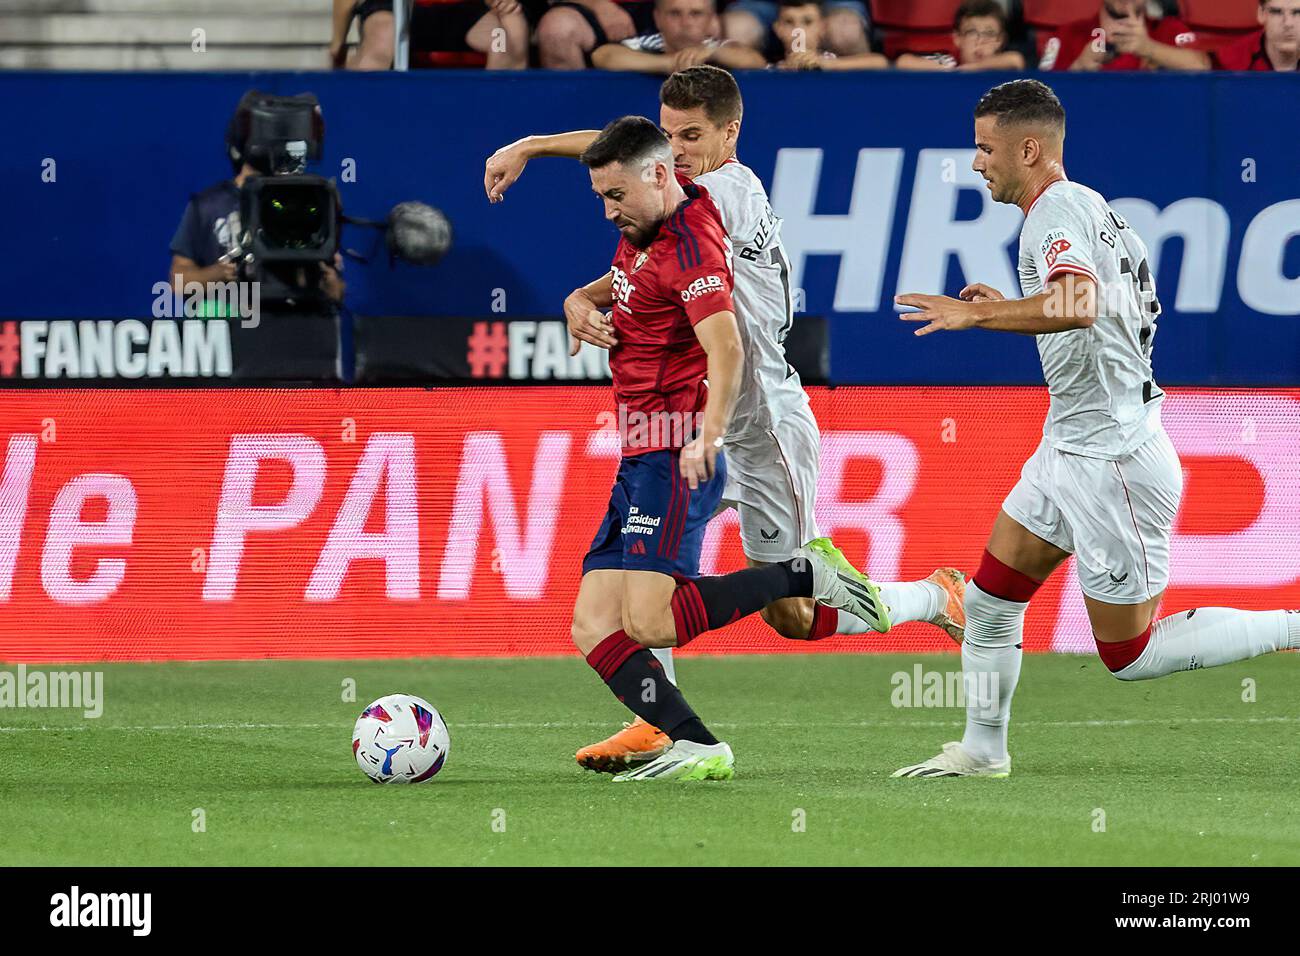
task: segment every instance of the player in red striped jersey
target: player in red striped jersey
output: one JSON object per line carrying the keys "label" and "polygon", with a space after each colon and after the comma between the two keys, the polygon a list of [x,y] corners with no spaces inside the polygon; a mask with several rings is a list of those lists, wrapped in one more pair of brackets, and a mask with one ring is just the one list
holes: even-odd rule
{"label": "player in red striped jersey", "polygon": [[[745,559],[753,567],[794,558],[803,543],[821,537],[816,512],[821,436],[798,373],[788,364],[783,343],[795,320],[790,264],[781,235],[781,219],[773,211],[760,179],[735,157],[744,106],[737,83],[727,72],[704,64],[674,73],[660,88],[660,124],[673,149],[675,169],[709,192],[734,247],[734,301],[746,351],[745,377],[726,439],[728,482],[722,506],[736,509]],[[964,577],[954,568],[939,568],[924,580],[883,582],[878,585],[888,609],[888,620],[867,621],[805,599],[779,601],[761,611],[764,620],[783,637],[816,641],[836,633],[860,634],[911,621],[929,621],[958,642],[962,640]],[[486,163],[484,186],[490,201],[499,202],[533,156],[578,157],[597,136],[595,130],[527,137],[496,152]],[[659,730],[638,720],[607,738],[579,749],[577,762],[592,770],[614,770],[655,757],[668,742]],[[564,303],[576,351],[580,340],[606,349],[615,343],[603,315],[588,302],[585,290],[575,290]],[[671,647],[654,651],[670,680],[676,680]]]}
{"label": "player in red striped jersey", "polygon": [[867,619],[888,619],[876,587],[823,539],[810,540],[794,558],[715,577],[697,577],[704,528],[722,501],[726,478],[724,440],[740,390],[745,353],[732,302],[733,279],[729,239],[707,189],[674,172],[674,155],[667,139],[647,118],[625,117],[608,125],[581,155],[607,215],[622,235],[609,273],[585,287],[593,306],[609,309],[613,336],[610,363],[621,431],[622,457],[607,511],[583,563],[583,576],[573,615],[572,634],[576,646],[623,704],[673,742],[661,755],[615,780],[728,779],[733,775],[733,754],[701,722],[650,649],[676,647],[780,600],[801,596]]}

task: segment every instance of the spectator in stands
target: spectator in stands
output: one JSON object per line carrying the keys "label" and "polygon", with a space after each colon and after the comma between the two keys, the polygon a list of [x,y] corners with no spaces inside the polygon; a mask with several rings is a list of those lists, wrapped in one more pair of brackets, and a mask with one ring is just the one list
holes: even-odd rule
{"label": "spectator in stands", "polygon": [[1039,66],[1042,70],[1111,71],[1154,69],[1190,70],[1202,69],[1203,54],[1187,47],[1196,41],[1196,35],[1180,20],[1170,15],[1155,21],[1146,15],[1147,0],[1101,0],[1099,13],[1096,17],[1065,26],[1049,39]]}
{"label": "spectator in stands", "polygon": [[591,65],[590,56],[595,49],[610,43],[617,43],[635,36],[655,33],[654,0],[556,0],[539,20],[536,37],[541,66],[548,69],[579,70]]}
{"label": "spectator in stands", "polygon": [[525,70],[529,64],[529,49],[532,26],[527,15],[527,8],[518,0],[486,0],[486,10],[466,34],[465,41],[470,48],[486,55],[486,68],[497,70]]}
{"label": "spectator in stands", "polygon": [[706,63],[729,69],[753,69],[766,67],[766,59],[756,50],[740,43],[718,39],[719,22],[713,0],[655,0],[654,19],[657,31],[597,47],[591,54],[592,65],[601,69],[666,75],[682,69]]}
{"label": "spectator in stands", "polygon": [[783,56],[776,65],[781,69],[794,70],[851,70],[884,69],[890,66],[888,58],[876,53],[863,53],[839,57],[825,48],[826,26],[825,8],[822,0],[780,0],[780,8],[773,30],[782,44]]}
{"label": "spectator in stands", "polygon": [[[869,20],[865,4],[859,0],[824,0],[824,48],[840,57],[870,53],[868,34]],[[722,13],[723,36],[757,50],[771,49],[769,39],[778,18],[780,0],[733,0]]]}
{"label": "spectator in stands", "polygon": [[1018,51],[1008,49],[1009,35],[1007,15],[1002,5],[995,0],[966,0],[958,10],[954,17],[953,43],[957,52],[956,56],[940,53],[927,56],[908,53],[902,54],[896,62],[897,68],[911,70],[1023,70],[1026,64],[1024,55]]}
{"label": "spectator in stands", "polygon": [[1259,11],[1261,29],[1216,50],[1205,58],[1204,67],[1238,71],[1295,71],[1300,68],[1300,0],[1261,0]]}
{"label": "spectator in stands", "polygon": [[[413,6],[408,35],[412,49],[451,52],[475,51],[485,54],[487,69],[523,69],[528,66],[530,37],[534,23],[544,7],[544,0],[463,0],[463,2]],[[347,65],[356,70],[385,70],[392,67],[395,45],[392,0],[334,0],[333,34],[330,47],[331,60],[337,68]],[[346,63],[346,38],[353,9],[360,23],[361,42],[350,64]]]}
{"label": "spectator in stands", "polygon": [[[332,33],[329,50],[332,65],[338,69],[349,67],[356,70],[386,70],[392,67],[394,47],[394,25],[391,0],[333,0]],[[354,15],[359,23],[360,42],[350,64],[348,60],[347,36]]]}

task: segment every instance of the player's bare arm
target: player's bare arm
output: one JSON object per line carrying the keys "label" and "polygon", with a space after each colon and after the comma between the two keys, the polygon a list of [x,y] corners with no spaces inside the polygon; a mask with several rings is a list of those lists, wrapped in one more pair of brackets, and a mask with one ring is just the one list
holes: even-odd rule
{"label": "player's bare arm", "polygon": [[554,134],[527,136],[500,148],[489,157],[485,164],[484,188],[490,202],[495,203],[503,200],[505,191],[519,178],[530,159],[544,157],[577,158],[597,137],[599,131],[581,130]]}
{"label": "player's bare arm", "polygon": [[921,311],[900,315],[903,321],[928,323],[913,333],[920,336],[939,331],[955,331],[968,328],[977,328],[1033,335],[1057,333],[1091,326],[1096,318],[1097,288],[1092,279],[1071,272],[1049,282],[1042,293],[1027,298],[1007,300],[995,290],[983,285],[966,287],[962,299],[934,295],[910,294],[896,296],[897,305],[915,308]]}
{"label": "player's bare arm", "polygon": [[583,341],[606,350],[617,344],[617,340],[613,333],[613,324],[608,314],[602,310],[612,307],[612,273],[606,273],[603,277],[570,293],[563,304],[569,332],[573,340],[569,355],[577,355]]}
{"label": "player's bare arm", "polygon": [[724,311],[710,315],[695,325],[695,332],[707,357],[707,379],[709,387],[700,433],[694,440],[683,448],[679,461],[680,472],[694,491],[701,482],[713,478],[717,456],[721,448],[739,391],[744,362],[744,352],[734,311]]}

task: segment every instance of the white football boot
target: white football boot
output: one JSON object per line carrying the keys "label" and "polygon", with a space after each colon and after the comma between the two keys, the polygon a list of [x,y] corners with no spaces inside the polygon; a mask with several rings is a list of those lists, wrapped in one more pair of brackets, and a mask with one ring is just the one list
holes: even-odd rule
{"label": "white football boot", "polygon": [[850,613],[864,621],[874,630],[880,633],[887,633],[891,626],[889,609],[874,582],[852,565],[828,538],[819,538],[808,542],[801,550],[801,557],[810,563],[813,576],[813,598],[822,604]]}
{"label": "white football boot", "polygon": [[992,763],[977,761],[964,750],[959,742],[944,743],[942,752],[926,761],[897,770],[891,776],[895,778],[910,777],[938,778],[947,777],[984,776],[998,778],[1009,777],[1011,769],[1011,760],[1009,754],[1002,762]]}
{"label": "white football boot", "polygon": [[614,776],[614,782],[633,782],[679,780],[685,781],[704,780],[728,780],[734,778],[734,756],[728,744],[722,741],[712,746],[680,739],[655,759],[636,768]]}

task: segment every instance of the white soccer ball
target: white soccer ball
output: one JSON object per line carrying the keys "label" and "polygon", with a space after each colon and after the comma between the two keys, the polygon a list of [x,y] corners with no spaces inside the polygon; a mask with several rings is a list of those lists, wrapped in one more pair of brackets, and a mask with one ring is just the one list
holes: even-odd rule
{"label": "white soccer ball", "polygon": [[367,707],[356,722],[353,734],[353,753],[359,768],[375,783],[417,783],[429,780],[444,767],[450,745],[448,730],[439,712],[423,698],[405,694],[393,694],[381,698]]}

